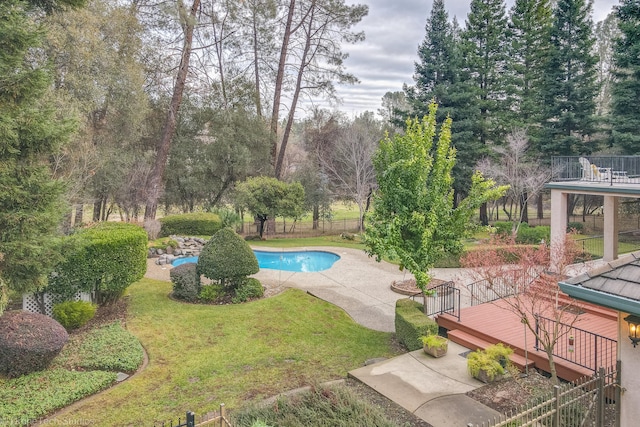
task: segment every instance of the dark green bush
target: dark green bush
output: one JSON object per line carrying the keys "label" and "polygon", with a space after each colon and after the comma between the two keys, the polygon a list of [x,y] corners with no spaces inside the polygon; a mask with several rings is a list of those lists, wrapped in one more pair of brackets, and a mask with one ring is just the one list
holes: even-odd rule
{"label": "dark green bush", "polygon": [[493,224],[493,226],[496,230],[496,233],[501,236],[511,236],[512,231],[513,227],[513,222],[498,221]]}
{"label": "dark green bush", "polygon": [[173,296],[176,298],[188,301],[193,301],[197,300],[201,289],[200,277],[197,273],[196,263],[185,263],[173,268],[170,272],[170,278],[173,285]]}
{"label": "dark green bush", "polygon": [[585,226],[584,223],[580,222],[569,222],[567,226],[567,233],[572,232],[574,229],[576,233],[581,234],[584,230]]}
{"label": "dark green bush", "polygon": [[436,322],[424,314],[422,305],[408,298],[397,300],[395,312],[395,325],[396,335],[399,341],[411,351],[419,349],[422,347],[419,339],[421,336],[438,334],[438,326]]}
{"label": "dark green bush", "polygon": [[59,322],[65,329],[70,330],[78,328],[84,325],[95,316],[96,310],[96,306],[90,302],[84,301],[66,301],[54,305],[52,310],[53,318]]}
{"label": "dark green bush", "polygon": [[45,369],[55,357],[63,348],[68,339],[68,333],[60,324],[50,317],[40,314],[21,311],[9,311],[0,316],[0,373],[8,377],[16,377],[37,371]]}
{"label": "dark green bush", "polygon": [[248,278],[241,283],[235,291],[235,295],[232,299],[233,304],[244,302],[256,298],[261,298],[264,294],[264,289],[262,285],[258,279],[252,278]]}
{"label": "dark green bush", "polygon": [[517,238],[515,242],[525,244],[538,244],[542,241],[549,242],[550,238],[550,226],[543,226],[531,227],[526,223],[522,223],[519,228]]}
{"label": "dark green bush", "polygon": [[255,235],[246,235],[244,238],[245,241],[258,241],[263,239],[257,234]]}
{"label": "dark green bush", "polygon": [[197,271],[199,275],[203,275],[209,279],[217,281],[226,287],[233,289],[237,288],[243,282],[246,277],[259,271],[258,260],[248,244],[242,238],[229,228],[225,228],[216,233],[204,246],[200,254],[197,265]]}
{"label": "dark green bush", "polygon": [[57,265],[49,279],[48,292],[58,295],[57,301],[71,300],[78,291],[97,292],[99,304],[115,301],[120,297],[127,287],[144,276],[147,264],[147,233],[140,226],[124,223],[105,222],[81,230],[65,239],[63,246],[64,261]]}
{"label": "dark green bush", "polygon": [[211,236],[222,228],[222,222],[219,216],[213,213],[206,213],[193,213],[168,216],[160,219],[161,225],[161,230],[159,236],[164,237],[173,235],[192,236],[196,235],[200,236],[205,235]]}

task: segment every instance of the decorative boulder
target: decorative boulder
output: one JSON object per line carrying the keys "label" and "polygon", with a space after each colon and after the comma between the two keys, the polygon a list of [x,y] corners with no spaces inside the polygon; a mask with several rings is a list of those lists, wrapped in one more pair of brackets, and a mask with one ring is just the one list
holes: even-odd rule
{"label": "decorative boulder", "polygon": [[40,314],[22,311],[9,311],[0,316],[0,374],[10,377],[16,377],[37,371],[45,369],[56,356],[61,351],[68,339],[68,333],[58,322],[51,318]]}
{"label": "decorative boulder", "polygon": [[258,261],[249,244],[245,241],[237,234],[229,228],[225,228],[215,233],[212,237],[204,246],[198,260],[197,267],[198,275],[203,275],[208,278],[216,281],[229,288],[236,288],[243,283],[247,276],[257,273],[259,269]]}

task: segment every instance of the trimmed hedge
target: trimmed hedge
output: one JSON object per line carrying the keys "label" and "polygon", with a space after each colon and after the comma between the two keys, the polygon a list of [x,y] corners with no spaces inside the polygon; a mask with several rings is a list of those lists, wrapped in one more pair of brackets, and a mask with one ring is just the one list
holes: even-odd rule
{"label": "trimmed hedge", "polygon": [[58,301],[71,300],[78,291],[97,291],[99,304],[111,302],[118,299],[129,285],[141,279],[145,275],[147,264],[147,234],[143,228],[135,225],[124,223],[105,222],[94,225],[66,238],[64,244],[64,261],[57,265],[49,279],[48,291],[57,296]]}
{"label": "trimmed hedge", "polygon": [[60,324],[50,317],[40,314],[21,311],[9,311],[0,317],[0,373],[9,377],[16,377],[45,369],[62,349],[69,338],[66,330]]}
{"label": "trimmed hedge", "polygon": [[173,296],[176,298],[188,301],[195,301],[198,299],[201,289],[201,285],[198,273],[197,275],[196,263],[184,263],[170,270],[170,278],[173,285]]}
{"label": "trimmed hedge", "polygon": [[259,270],[258,262],[256,257],[248,243],[232,230],[228,228],[224,228],[215,234],[204,246],[200,254],[197,265],[197,274],[219,282],[226,287],[234,289],[239,287],[247,276],[257,273]]}
{"label": "trimmed hedge", "polygon": [[52,312],[53,318],[59,322],[65,329],[69,330],[76,329],[84,325],[95,316],[96,310],[96,306],[90,302],[84,301],[66,301],[55,305],[54,304]]}
{"label": "trimmed hedge", "polygon": [[188,213],[190,214],[171,215],[160,219],[161,226],[160,237],[165,237],[173,235],[185,235],[190,236],[197,235],[201,236],[206,235],[212,236],[217,232],[222,229],[222,221],[218,215],[213,213]]}
{"label": "trimmed hedge", "polygon": [[438,326],[436,322],[424,314],[423,305],[408,298],[397,300],[395,312],[395,325],[396,335],[398,339],[410,352],[422,348],[420,336],[438,334]]}

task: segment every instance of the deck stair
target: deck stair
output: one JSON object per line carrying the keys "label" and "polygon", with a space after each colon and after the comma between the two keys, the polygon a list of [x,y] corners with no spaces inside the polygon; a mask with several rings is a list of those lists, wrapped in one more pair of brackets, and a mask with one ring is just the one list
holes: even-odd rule
{"label": "deck stair", "polygon": [[[482,337],[475,336],[461,330],[454,329],[447,332],[447,336],[451,341],[470,349],[475,350],[484,349],[491,345],[496,344],[495,339],[494,342],[487,341]],[[533,369],[535,364],[534,361],[514,352],[510,358],[512,363],[521,371],[525,371],[525,368]]]}

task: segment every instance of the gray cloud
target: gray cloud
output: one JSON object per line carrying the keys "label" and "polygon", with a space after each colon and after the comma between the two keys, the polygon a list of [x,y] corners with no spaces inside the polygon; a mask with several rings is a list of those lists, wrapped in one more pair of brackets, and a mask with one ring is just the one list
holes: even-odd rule
{"label": "gray cloud", "polygon": [[[348,71],[360,80],[360,84],[346,86],[338,86],[338,94],[342,101],[339,109],[350,115],[366,111],[377,111],[381,106],[381,99],[387,91],[401,91],[404,83],[413,84],[414,63],[418,59],[417,50],[424,37],[426,20],[431,10],[432,0],[359,0],[369,6],[369,13],[355,29],[364,31],[366,36],[365,41],[356,45],[344,45],[342,50],[350,55],[345,62]],[[462,27],[469,11],[470,0],[444,0],[451,20],[455,16]],[[601,21],[611,11],[614,4],[618,4],[618,0],[594,0],[594,21]],[[315,104],[330,108],[335,107],[321,100],[310,100]],[[514,0],[507,0],[507,10],[512,7]]]}

